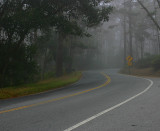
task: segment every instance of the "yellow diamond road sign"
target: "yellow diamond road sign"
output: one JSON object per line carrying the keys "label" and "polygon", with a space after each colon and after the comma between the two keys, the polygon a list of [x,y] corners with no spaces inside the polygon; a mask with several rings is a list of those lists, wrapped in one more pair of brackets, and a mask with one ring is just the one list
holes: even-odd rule
{"label": "yellow diamond road sign", "polygon": [[126,58],[128,62],[128,66],[132,66],[133,57],[129,56]]}

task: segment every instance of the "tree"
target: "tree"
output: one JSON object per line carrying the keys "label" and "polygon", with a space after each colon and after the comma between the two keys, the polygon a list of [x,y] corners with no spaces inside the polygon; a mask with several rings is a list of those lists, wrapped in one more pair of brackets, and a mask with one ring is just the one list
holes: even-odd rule
{"label": "tree", "polygon": [[[13,0],[8,0],[1,2],[0,11],[1,16],[0,19],[0,30],[1,34],[0,41],[0,53],[1,51],[0,59],[1,63],[0,64],[0,78],[1,88],[5,85],[11,85],[16,83],[20,83],[26,79],[26,81],[31,78],[28,76],[31,76],[34,66],[32,55],[33,54],[32,49],[33,49],[31,45],[25,46],[23,42],[30,30],[37,26],[33,23],[34,21],[34,17],[32,13],[31,14],[32,10],[24,8],[24,6],[23,1]],[[23,76],[19,76],[20,72],[23,73],[20,75],[24,75],[24,77]],[[30,71],[26,70],[30,68]],[[13,74],[16,72],[18,74]],[[24,73],[21,72],[23,71]]]}
{"label": "tree", "polygon": [[[140,0],[137,0],[138,2],[141,6],[146,12],[147,14],[153,22],[158,29],[159,30],[160,30],[160,26],[157,21],[156,21],[152,15],[149,11]],[[157,1],[159,5],[159,0],[157,0]]]}
{"label": "tree", "polygon": [[[53,15],[46,15],[43,9],[46,5],[38,0],[39,1],[25,0],[4,0],[0,2],[0,15],[1,13],[0,20],[0,53],[1,51],[0,59],[1,63],[0,64],[0,81],[1,85],[0,87],[26,82],[31,79],[37,68],[35,64],[34,58],[35,52],[34,45],[32,45],[31,41],[28,40],[29,37],[31,37],[31,32],[32,32],[38,29],[45,29],[50,27],[53,17]],[[22,68],[24,73],[20,74],[25,76],[24,77],[19,75],[19,76],[13,73],[13,72],[17,72],[17,74],[22,72]],[[14,82],[12,81],[18,77],[16,81]],[[18,69],[19,65],[21,65],[20,68],[19,67]],[[22,64],[25,63],[25,65]],[[30,71],[27,70],[30,69]],[[34,51],[31,50],[33,49]]]}
{"label": "tree", "polygon": [[[127,54],[127,43],[126,30],[126,14],[124,12],[124,18],[123,29],[124,33],[123,31],[124,35],[124,67],[126,64],[126,60],[127,56],[126,52]],[[125,3],[127,1],[124,0],[124,10],[126,8]]]}
{"label": "tree", "polygon": [[159,6],[160,9],[160,0],[157,0],[157,2]]}
{"label": "tree", "polygon": [[[59,33],[59,41],[57,49],[56,71],[57,76],[61,76],[63,71],[63,50],[65,39],[68,35],[81,36],[88,36],[88,35],[85,30],[85,28],[84,26],[89,27],[95,26],[101,22],[104,21],[109,20],[109,15],[112,9],[112,7],[100,7],[100,5],[99,5],[101,1],[97,0],[79,0],[75,1],[72,0],[68,2],[72,4],[70,4],[66,3],[66,0],[63,4],[62,0],[60,4],[59,2],[60,7],[63,7],[62,5],[66,5],[64,9],[62,8],[61,8],[61,12],[57,15],[58,20],[57,23],[56,28]],[[78,5],[77,3],[78,1]]]}
{"label": "tree", "polygon": [[[63,71],[63,59],[64,55],[63,52],[64,48],[65,40],[69,35],[76,36],[88,36],[88,33],[86,32],[86,28],[94,26],[104,21],[109,20],[109,15],[113,7],[104,6],[100,6],[101,0],[40,0],[4,0],[0,2],[0,46],[1,53],[0,58],[0,78],[1,88],[5,85],[12,85],[13,84],[14,75],[11,75],[15,69],[13,66],[18,67],[16,62],[14,61],[18,60],[21,64],[26,62],[27,63],[24,69],[27,72],[23,74],[30,79],[30,75],[26,68],[33,67],[37,68],[33,65],[34,57],[34,47],[32,41],[28,39],[30,39],[32,33],[38,30],[41,32],[43,30],[54,29],[57,33],[59,37],[57,47],[56,66],[57,64],[57,76],[61,76]],[[24,80],[23,76],[21,80],[14,82],[16,83],[20,83]],[[22,70],[18,68],[16,68],[16,73],[17,72],[21,72]],[[22,50],[24,54],[21,56]],[[17,53],[21,55],[13,55]],[[33,71],[29,73],[35,73]],[[31,57],[26,57],[29,55]],[[22,61],[22,56],[24,58]]]}

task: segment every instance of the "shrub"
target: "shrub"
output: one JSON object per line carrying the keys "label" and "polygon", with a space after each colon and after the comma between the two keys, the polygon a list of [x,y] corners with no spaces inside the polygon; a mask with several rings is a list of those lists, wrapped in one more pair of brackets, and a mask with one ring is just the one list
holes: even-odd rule
{"label": "shrub", "polygon": [[152,67],[152,62],[155,56],[153,54],[152,56],[150,55],[146,57],[137,61],[136,63],[135,61],[135,67],[140,68],[147,68]]}
{"label": "shrub", "polygon": [[160,70],[160,55],[157,55],[157,57],[156,55],[152,61],[152,67],[153,67],[155,71]]}

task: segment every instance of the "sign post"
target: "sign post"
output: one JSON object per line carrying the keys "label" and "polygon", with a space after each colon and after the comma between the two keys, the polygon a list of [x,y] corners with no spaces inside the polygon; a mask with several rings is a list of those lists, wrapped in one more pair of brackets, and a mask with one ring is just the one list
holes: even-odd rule
{"label": "sign post", "polygon": [[133,64],[133,57],[129,56],[125,59],[128,61],[127,65],[128,63],[129,74],[131,74],[131,69],[130,69]]}

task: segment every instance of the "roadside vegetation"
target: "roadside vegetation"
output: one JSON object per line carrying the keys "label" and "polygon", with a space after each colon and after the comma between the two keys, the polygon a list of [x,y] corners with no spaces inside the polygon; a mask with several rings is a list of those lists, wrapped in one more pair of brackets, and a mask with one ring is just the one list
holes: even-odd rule
{"label": "roadside vegetation", "polygon": [[134,63],[134,66],[137,68],[153,68],[154,71],[156,71],[160,70],[160,55],[148,55],[142,59],[139,60]]}
{"label": "roadside vegetation", "polygon": [[[133,75],[147,76],[154,77],[160,77],[160,55],[146,55],[143,59],[139,59],[139,60],[134,62],[133,65],[134,66],[130,68],[130,73]],[[129,69],[127,66],[124,68],[120,71],[122,73],[129,74]]]}
{"label": "roadside vegetation", "polygon": [[[126,58],[129,56],[133,57],[133,65],[130,69],[130,73],[135,75],[152,76],[159,76],[160,64],[160,0],[129,0],[119,0],[119,2],[122,1],[122,5],[117,4],[118,7],[120,7],[118,11],[116,12],[120,15],[121,23],[121,34],[123,34],[123,65],[124,69],[120,71],[128,74],[129,72],[127,60]],[[115,28],[117,28],[116,25]]]}
{"label": "roadside vegetation", "polygon": [[64,75],[61,77],[55,77],[48,79],[42,80],[38,82],[30,84],[26,84],[17,86],[8,87],[4,88],[0,88],[0,99],[12,98],[22,96],[34,94],[42,92],[51,90],[63,87],[73,83],[77,81],[81,78],[82,74],[81,72],[75,72],[70,74]]}
{"label": "roadside vegetation", "polygon": [[[85,55],[88,51],[95,52],[96,48],[96,44],[92,44],[94,40],[91,38],[93,30],[91,33],[90,29],[102,25],[103,22],[107,22],[109,20],[109,16],[113,8],[107,4],[110,1],[92,0],[0,0],[0,89],[9,94],[8,98],[11,97],[30,94],[56,87],[63,86],[67,84],[71,83],[77,80],[76,78],[72,78],[73,74],[70,76],[69,74],[74,72],[78,70],[77,68],[80,64],[84,68],[84,64],[78,60],[78,64],[74,64],[74,58],[78,56],[79,58],[86,57]],[[44,85],[42,84],[34,84],[29,85],[29,88],[22,88],[25,86],[18,86],[24,84],[33,83],[44,80],[48,72],[55,72],[55,78]],[[65,77],[65,73],[69,75],[68,79],[59,79]],[[6,91],[11,90],[8,92]]]}

